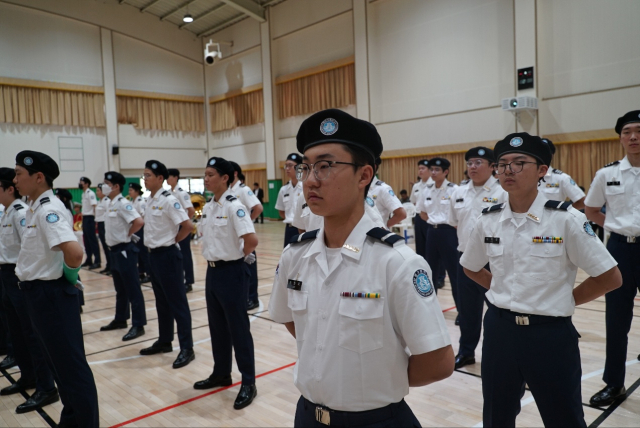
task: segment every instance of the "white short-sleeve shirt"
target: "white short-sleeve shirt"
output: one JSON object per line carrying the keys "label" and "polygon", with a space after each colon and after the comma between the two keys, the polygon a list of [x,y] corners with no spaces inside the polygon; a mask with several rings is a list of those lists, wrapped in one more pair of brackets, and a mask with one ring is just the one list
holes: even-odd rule
{"label": "white short-sleeve shirt", "polygon": [[633,168],[626,157],[620,161],[615,162],[597,171],[585,201],[585,206],[601,208],[606,203],[606,214],[604,226],[606,230],[626,236],[635,237],[640,236],[640,168]]}
{"label": "white short-sleeve shirt", "polygon": [[244,241],[242,236],[255,232],[254,227],[247,208],[233,194],[229,188],[217,201],[212,200],[205,204],[199,230],[202,236],[203,242],[202,254],[207,261],[233,261],[244,257]]}
{"label": "white short-sleeve shirt", "polygon": [[307,231],[319,229],[323,224],[323,217],[314,214],[310,209],[307,204],[303,193],[301,192],[298,196],[295,202],[295,206],[293,220],[291,224],[295,227]]}
{"label": "white short-sleeve shirt", "polygon": [[109,197],[108,196],[104,196],[98,203],[95,209],[95,222],[104,222],[107,209],[108,206],[111,201]]}
{"label": "white short-sleeve shirt", "polygon": [[[431,270],[425,261],[401,241],[392,246],[366,234],[378,226],[364,214],[329,267],[323,229],[308,233],[317,237],[287,246],[283,252],[276,273],[268,312],[277,323],[295,322],[298,360],[294,369],[294,382],[304,397],[313,402],[336,410],[349,411],[362,411],[374,409],[398,402],[409,392],[407,369],[409,356],[405,348],[413,354],[423,354],[449,345],[451,341],[431,279]],[[379,293],[379,298],[342,297],[342,292],[361,293]]]}
{"label": "white short-sleeve shirt", "polygon": [[285,212],[285,216],[284,223],[291,224],[293,220],[295,205],[297,198],[303,193],[302,182],[298,181],[295,187],[290,180],[288,183],[282,186],[279,192],[275,207],[277,210]]}
{"label": "white short-sleeve shirt", "polygon": [[145,211],[146,207],[146,202],[141,196],[137,196],[133,202],[133,206],[140,216],[144,216]]}
{"label": "white short-sleeve shirt", "polygon": [[375,207],[379,212],[386,226],[386,223],[394,211],[399,208],[402,208],[402,204],[393,191],[391,186],[380,180],[376,180],[371,185],[369,189],[368,196],[372,198],[375,202]]}
{"label": "white short-sleeve shirt", "polygon": [[105,217],[105,238],[108,246],[114,246],[123,243],[127,243],[131,241],[131,237],[129,236],[130,224],[137,218],[141,218],[132,203],[120,195],[109,203]]}
{"label": "white short-sleeve shirt", "polygon": [[544,181],[539,182],[539,189],[544,192],[547,199],[552,200],[564,201],[568,199],[575,202],[585,197],[585,194],[571,177],[567,174],[559,170],[550,167],[544,178]]}
{"label": "white short-sleeve shirt", "polygon": [[578,266],[591,276],[598,276],[616,266],[616,262],[593,231],[585,215],[576,210],[565,202],[564,209],[549,208],[544,205],[550,203],[557,207],[564,203],[556,201],[549,202],[541,191],[520,223],[514,216],[507,199],[504,204],[494,206],[480,216],[460,262],[463,267],[475,272],[480,271],[489,261],[493,279],[485,297],[497,307],[520,313],[564,317],[573,315],[575,305],[573,292]]}
{"label": "white short-sleeve shirt", "polygon": [[63,204],[54,194],[52,190],[47,190],[30,204],[25,216],[26,224],[22,239],[22,244],[15,272],[20,281],[47,280],[54,280],[62,277],[64,256],[60,250],[53,248],[64,242],[77,241],[71,225],[72,221],[70,213]]}
{"label": "white short-sleeve shirt", "polygon": [[250,214],[252,209],[257,205],[261,205],[260,202],[252,190],[245,185],[238,181],[230,190],[232,195],[239,199],[239,200],[248,210],[248,214]]}
{"label": "white short-sleeve shirt", "polygon": [[82,205],[81,212],[83,216],[91,216],[95,215],[94,208],[98,203],[95,193],[91,189],[87,188],[82,195],[82,201],[81,199]]}
{"label": "white short-sleeve shirt", "polygon": [[172,193],[180,203],[183,208],[185,211],[189,208],[193,208],[193,203],[192,205],[190,194],[179,187],[177,185],[176,187],[172,192]]}
{"label": "white short-sleeve shirt", "polygon": [[168,246],[176,243],[175,238],[178,232],[180,224],[189,219],[188,216],[175,196],[171,192],[161,189],[148,199],[144,217],[145,225],[145,245],[149,248],[155,248]]}
{"label": "white short-sleeve shirt", "polygon": [[25,217],[29,206],[17,198],[5,211],[4,215],[0,217],[0,264],[16,264],[21,246],[22,238],[26,225],[26,221]]}
{"label": "white short-sleeve shirt", "polygon": [[432,177],[429,177],[427,181],[419,181],[413,185],[412,190],[410,196],[410,200],[415,206],[417,203],[421,193],[427,185],[434,184]]}
{"label": "white short-sleeve shirt", "polygon": [[426,212],[429,218],[427,222],[432,225],[439,224],[449,224],[451,197],[454,191],[458,186],[445,179],[439,189],[435,183],[432,185],[427,185],[423,190],[416,206],[417,212]]}

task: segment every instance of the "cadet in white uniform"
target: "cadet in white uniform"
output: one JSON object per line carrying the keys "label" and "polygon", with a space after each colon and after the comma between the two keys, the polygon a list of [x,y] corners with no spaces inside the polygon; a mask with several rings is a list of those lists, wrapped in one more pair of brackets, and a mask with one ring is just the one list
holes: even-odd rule
{"label": "cadet in white uniform", "polygon": [[168,174],[166,166],[157,160],[146,161],[144,173],[145,186],[151,193],[144,216],[146,245],[149,252],[151,280],[156,302],[156,309],[158,314],[159,338],[152,346],[141,350],[140,354],[144,355],[171,352],[174,333],[174,319],[177,325],[178,335],[181,351],[173,364],[173,368],[182,368],[195,359],[192,334],[192,320],[185,289],[182,262],[182,254],[177,243],[193,230],[193,225],[179,202],[169,191],[163,190],[162,185]]}
{"label": "cadet in white uniform", "polygon": [[[586,207],[585,211],[588,218],[611,233],[606,247],[617,262],[622,275],[623,282],[621,288],[606,294],[606,359],[603,380],[607,386],[590,398],[590,404],[597,406],[608,405],[625,396],[626,390],[624,386],[628,339],[634,312],[634,300],[640,287],[640,216],[638,212],[640,205],[640,110],[629,112],[618,119],[615,130],[620,136],[620,141],[627,155],[620,161],[614,162],[597,171],[585,202]],[[606,215],[599,210],[606,203]]]}
{"label": "cadet in white uniform", "polygon": [[[169,176],[167,179],[167,184],[171,185],[171,190],[173,194],[180,203],[190,219],[193,219],[195,212],[191,199],[190,194],[178,186],[177,185],[180,178],[180,170],[173,168],[168,169]],[[195,281],[194,276],[193,258],[191,248],[192,233],[189,233],[179,244],[183,257],[183,262],[185,286],[187,292],[191,292]]]}
{"label": "cadet in white uniform", "polygon": [[111,267],[109,253],[105,238],[105,216],[107,208],[106,208],[110,201],[109,197],[104,195],[102,188],[103,183],[99,183],[96,190],[99,201],[95,209],[95,220],[98,230],[98,236],[105,254],[106,262],[105,269],[99,272],[101,274],[111,275]]}
{"label": "cadet in white uniform", "polygon": [[91,180],[86,177],[81,177],[77,187],[83,191],[82,198],[82,206],[81,211],[82,217],[83,235],[85,246],[85,250],[87,257],[82,266],[91,269],[96,269],[100,267],[101,263],[101,258],[98,241],[95,231],[96,230],[95,219],[95,209],[98,203],[96,196],[90,188]]}
{"label": "cadet in white uniform", "polygon": [[132,340],[145,334],[144,326],[147,322],[143,295],[141,290],[137,268],[139,250],[132,241],[132,235],[144,225],[144,221],[134,208],[132,203],[123,197],[122,192],[127,179],[121,174],[114,171],[108,171],[104,177],[103,191],[110,197],[105,218],[106,241],[113,268],[113,277],[116,294],[115,318],[106,326],[101,327],[101,331],[126,328],[131,311],[132,327],[123,337],[123,341]]}
{"label": "cadet in white uniform", "polygon": [[[136,247],[139,249],[138,258],[138,271],[141,284],[147,283],[151,281],[149,273],[149,254],[144,241],[144,226],[134,234],[139,238],[135,243]],[[146,201],[141,197],[142,191],[141,184],[130,182],[128,192],[134,208],[143,219],[146,207]]]}
{"label": "cadet in white uniform", "polygon": [[302,193],[302,183],[297,180],[296,175],[296,168],[302,161],[302,156],[297,153],[292,153],[287,156],[284,166],[286,176],[290,179],[289,182],[282,186],[279,191],[275,207],[279,211],[280,217],[284,219],[285,229],[284,246],[286,246],[291,238],[297,234],[297,228],[292,225],[297,200]]}
{"label": "cadet in white uniform", "polygon": [[406,218],[406,212],[390,186],[381,180],[374,180],[369,190],[368,195],[375,203],[375,208],[377,209],[385,223],[385,227],[389,229],[394,225],[397,224]]}
{"label": "cadet in white uniform", "polygon": [[[584,208],[584,202],[585,194],[582,189],[578,186],[571,176],[559,170],[550,167],[542,182],[540,182],[540,189],[544,192],[547,199],[552,200],[565,201],[569,199],[575,209],[580,210]],[[553,156],[555,155],[556,149],[552,141],[543,137],[542,141],[546,143],[549,147]]]}
{"label": "cadet in white uniform", "polygon": [[418,422],[403,398],[409,391],[409,386],[421,386],[446,378],[452,373],[454,364],[449,335],[431,282],[429,265],[405,245],[402,238],[376,225],[365,213],[362,201],[374,176],[375,159],[382,151],[382,143],[374,126],[335,108],[316,113],[303,122],[297,136],[297,149],[304,153],[304,163],[298,166],[299,179],[304,182],[305,196],[313,211],[324,217],[324,225],[320,230],[296,236],[283,252],[276,274],[269,310],[274,321],[284,324],[297,341],[298,359],[294,371],[294,382],[302,394],[297,406],[294,426],[378,426],[383,420],[387,426],[419,426]]}
{"label": "cadet in white uniform", "polygon": [[241,409],[250,405],[257,393],[255,378],[254,349],[246,307],[250,273],[248,266],[255,262],[254,250],[258,243],[253,224],[245,206],[234,196],[229,188],[230,181],[234,174],[233,166],[223,158],[211,157],[207,163],[204,180],[206,189],[214,193],[214,197],[205,205],[200,230],[203,236],[203,244],[202,253],[208,263],[206,279],[206,294],[208,321],[210,331],[214,364],[213,373],[207,378],[194,384],[194,389],[207,389],[219,386],[231,386],[232,348],[235,352],[238,368],[242,375],[242,385],[234,404],[234,409]]}
{"label": "cadet in white uniform", "polygon": [[[429,168],[435,183],[425,186],[417,203],[416,210],[420,213],[423,220],[427,221],[426,260],[434,272],[434,278],[438,281],[435,286],[443,287],[444,273],[441,268],[445,270],[449,275],[454,302],[458,307],[457,294],[458,239],[455,228],[449,224],[451,197],[454,191],[458,186],[448,181],[447,176],[449,172],[450,164],[449,160],[440,157],[429,160]],[[459,320],[455,319],[457,325]]]}
{"label": "cadet in white uniform", "polygon": [[[416,207],[421,194],[427,185],[433,184],[433,179],[431,176],[429,169],[429,163],[428,159],[423,159],[418,162],[418,173],[419,181],[413,185],[410,196],[410,200]],[[421,218],[420,211],[416,211],[414,219],[416,253],[426,258],[426,239],[428,227],[426,221]]]}
{"label": "cadet in white uniform", "polygon": [[2,300],[14,351],[15,361],[20,369],[20,380],[0,390],[0,397],[24,392],[35,387],[35,393],[15,409],[16,413],[20,414],[35,410],[47,404],[59,401],[59,396],[41,344],[34,331],[28,312],[24,295],[20,289],[15,271],[24,232],[26,228],[26,213],[29,207],[23,201],[13,182],[16,174],[14,170],[9,168],[0,168],[0,203],[7,206],[6,213],[0,220],[0,283],[3,289]]}
{"label": "cadet in white uniform", "polygon": [[21,151],[16,158],[16,188],[31,201],[25,219],[26,224],[15,272],[27,303],[27,309],[35,331],[44,348],[56,380],[63,406],[59,426],[99,427],[99,413],[97,392],[92,372],[86,360],[82,332],[78,296],[77,280],[83,253],[70,225],[71,219],[68,211],[52,191],[53,181],[59,174],[59,168],[55,161],[45,154],[32,151]]}
{"label": "cadet in white uniform", "polygon": [[[488,310],[484,320],[482,372],[484,405],[483,412],[483,426],[515,426],[526,384],[531,391],[545,426],[585,426],[581,394],[581,364],[577,333],[571,321],[575,306],[588,302],[619,286],[621,279],[616,263],[596,236],[585,216],[571,207],[569,202],[549,201],[538,189],[538,182],[546,174],[552,153],[540,138],[526,133],[515,133],[498,142],[494,148],[500,183],[508,195],[505,203],[484,209],[470,238],[460,262],[469,277],[487,289]],[[573,289],[578,268],[582,269],[591,277]],[[491,272],[482,268],[490,262]]]}
{"label": "cadet in white uniform", "polygon": [[[502,203],[506,200],[506,193],[492,174],[494,170],[495,162],[493,150],[486,147],[476,147],[469,150],[465,155],[468,171],[471,178],[468,183],[457,188],[452,194],[451,199],[449,220],[451,225],[457,227],[458,246],[459,256],[463,256],[469,238],[483,209]],[[459,351],[456,357],[456,365],[457,369],[469,364],[475,364],[475,351],[480,339],[485,295],[486,290],[465,275],[462,266],[458,262],[458,271],[457,300],[461,331]]]}

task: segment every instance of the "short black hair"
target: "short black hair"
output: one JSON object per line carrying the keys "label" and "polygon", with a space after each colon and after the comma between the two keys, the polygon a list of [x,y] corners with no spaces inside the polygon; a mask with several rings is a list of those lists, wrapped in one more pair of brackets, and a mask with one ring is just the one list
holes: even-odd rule
{"label": "short black hair", "polygon": [[[352,162],[357,165],[353,165],[354,172],[357,172],[358,168],[362,166],[370,165],[373,169],[374,174],[376,173],[377,168],[374,157],[369,152],[364,149],[357,146],[342,144],[342,146],[346,151],[350,153],[352,158]],[[364,192],[364,197],[366,200],[371,183],[375,178],[375,175],[372,174],[372,179],[370,183],[365,187]]]}
{"label": "short black hair", "polygon": [[81,177],[80,180],[81,181],[82,181],[88,185],[91,186],[91,180],[89,178],[85,177]]}
{"label": "short black hair", "polygon": [[[50,189],[53,188],[53,179],[52,179],[43,173],[44,178],[46,183]],[[27,172],[29,173],[29,176],[31,176],[39,172],[40,171],[34,171],[30,169],[27,168]]]}
{"label": "short black hair", "polygon": [[401,196],[403,194],[407,194],[407,190],[406,189],[402,189],[400,192]]}
{"label": "short black hair", "polygon": [[169,176],[174,176],[180,179],[180,172],[178,169],[172,168],[168,168],[167,171]]}
{"label": "short black hair", "polygon": [[22,198],[18,190],[13,182],[6,181],[4,180],[0,180],[0,187],[1,187],[6,190],[8,190],[10,186],[14,188],[14,196],[18,199]]}
{"label": "short black hair", "polygon": [[255,182],[254,183],[255,186],[259,186],[259,183]]}

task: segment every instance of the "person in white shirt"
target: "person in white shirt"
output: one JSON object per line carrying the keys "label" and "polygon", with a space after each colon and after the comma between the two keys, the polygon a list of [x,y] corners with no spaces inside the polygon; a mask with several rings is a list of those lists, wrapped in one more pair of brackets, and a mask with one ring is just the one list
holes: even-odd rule
{"label": "person in white shirt", "polygon": [[[545,193],[547,198],[551,200],[566,201],[567,199],[571,201],[574,208],[578,210],[584,209],[584,205],[585,193],[576,183],[571,176],[562,171],[549,166],[549,170],[545,176],[543,181],[540,182],[540,189]],[[551,140],[544,138],[541,140],[546,143],[554,157],[556,150],[555,146]]]}
{"label": "person in white shirt", "polygon": [[[470,180],[465,184],[455,189],[451,197],[449,223],[457,229],[459,258],[463,255],[469,238],[483,209],[504,202],[506,198],[506,193],[493,175],[495,164],[494,151],[486,147],[475,147],[466,152],[465,158]],[[486,290],[465,275],[462,266],[458,263],[457,305],[458,305],[460,332],[459,348],[456,358],[456,370],[468,364],[475,364],[475,350],[480,340],[484,303]],[[485,268],[490,269],[487,264]]]}
{"label": "person in white shirt", "polygon": [[[138,259],[138,268],[140,283],[143,284],[151,282],[151,279],[149,271],[149,254],[144,242],[144,226],[134,234],[139,238],[135,244],[139,250]],[[130,182],[129,185],[128,193],[134,208],[142,218],[144,218],[146,203],[142,196],[142,189],[141,184]]]}
{"label": "person in white shirt", "polygon": [[[606,358],[603,379],[606,386],[591,397],[590,404],[597,406],[606,406],[626,396],[626,390],[624,385],[629,333],[634,315],[634,300],[640,287],[640,216],[638,210],[640,206],[640,109],[627,113],[618,119],[615,128],[620,137],[620,142],[625,152],[625,157],[621,160],[610,163],[596,173],[585,201],[585,213],[589,219],[611,233],[606,247],[617,262],[622,275],[622,287],[606,294]],[[606,215],[601,212],[601,207],[606,203]]]}
{"label": "person in white shirt", "polygon": [[296,177],[296,166],[302,162],[302,156],[297,153],[292,153],[287,156],[284,166],[285,174],[289,179],[289,182],[282,186],[279,191],[275,207],[279,212],[280,217],[284,219],[285,228],[284,245],[285,247],[291,238],[298,233],[297,228],[292,225],[295,209],[295,205],[298,198],[302,193],[302,184]]}
{"label": "person in white shirt", "polygon": [[99,201],[95,209],[95,220],[98,230],[98,236],[105,254],[106,264],[105,269],[99,272],[100,274],[111,275],[111,267],[109,253],[105,239],[105,216],[108,205],[110,201],[109,197],[104,195],[102,188],[103,183],[99,183],[97,186],[96,193]]}
{"label": "person in white shirt", "polygon": [[[171,186],[171,190],[173,194],[180,203],[190,219],[193,219],[195,212],[191,199],[190,194],[177,185],[180,178],[180,170],[173,168],[168,169],[169,176],[166,181]],[[180,247],[183,257],[183,262],[185,286],[187,292],[191,292],[195,281],[194,274],[193,258],[191,248],[191,242],[193,234],[189,233],[187,237],[178,243]]]}
{"label": "person in white shirt", "polygon": [[[467,276],[487,289],[488,309],[484,319],[484,334],[482,358],[483,426],[515,426],[526,384],[531,391],[545,426],[577,426],[586,427],[581,394],[581,363],[577,332],[570,319],[577,305],[584,304],[620,286],[621,277],[615,261],[593,231],[585,215],[574,209],[569,202],[549,201],[538,188],[538,182],[546,175],[552,155],[547,145],[538,137],[523,133],[513,133],[499,141],[494,149],[500,183],[508,194],[506,202],[483,210],[470,237],[460,262]],[[583,269],[590,277],[574,288],[578,268]],[[488,262],[492,272],[484,269]]]}
{"label": "person in white shirt", "polygon": [[[375,203],[375,207],[381,215],[387,229],[391,229],[391,227],[399,223],[406,218],[407,214],[401,203],[390,186],[381,180],[374,179],[369,189],[368,195]],[[377,172],[381,163],[381,159],[376,160]]]}
{"label": "person in white shirt", "polygon": [[299,180],[303,182],[306,199],[313,212],[324,218],[323,226],[318,230],[293,237],[283,252],[275,276],[269,312],[273,320],[284,325],[297,342],[298,358],[294,371],[294,383],[301,393],[293,426],[300,427],[328,425],[343,426],[383,426],[416,426],[420,424],[404,400],[410,388],[426,385],[450,376],[453,370],[454,358],[446,325],[430,278],[431,272],[427,263],[404,243],[402,238],[377,225],[365,213],[363,201],[374,175],[375,159],[382,151],[382,143],[375,127],[340,110],[332,109],[316,113],[303,122],[297,135],[297,147],[304,155],[304,162],[298,166]]}
{"label": "person in white shirt", "polygon": [[90,188],[91,180],[86,177],[81,177],[78,186],[79,189],[83,191],[82,198],[82,219],[83,235],[85,246],[85,250],[87,257],[82,266],[91,269],[96,269],[101,267],[101,256],[98,241],[96,234],[95,215],[95,209],[98,203],[96,196]]}
{"label": "person in white shirt", "polygon": [[[409,195],[411,203],[417,206],[417,204],[422,192],[427,185],[433,184],[433,179],[431,176],[429,169],[429,159],[421,159],[418,163],[418,175],[419,181],[414,184],[410,195]],[[426,258],[426,240],[428,227],[427,223],[420,215],[420,211],[416,210],[416,215],[414,219],[415,239],[416,253]]]}

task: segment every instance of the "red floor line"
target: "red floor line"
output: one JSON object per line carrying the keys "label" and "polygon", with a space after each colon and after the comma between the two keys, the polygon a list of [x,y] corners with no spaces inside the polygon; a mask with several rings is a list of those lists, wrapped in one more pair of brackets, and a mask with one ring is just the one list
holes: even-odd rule
{"label": "red floor line", "polygon": [[[220,388],[192,398],[183,401],[149,413],[145,414],[124,422],[118,424],[111,427],[112,428],[118,428],[141,420],[172,409],[189,403],[214,394],[231,388],[237,386],[241,384],[241,382],[237,382],[229,386]],[[272,370],[271,370],[256,376],[258,378],[266,376],[273,373],[277,372],[295,365],[295,362],[283,366]]]}
{"label": "red floor line", "polygon": [[443,313],[446,312],[450,311],[456,308],[456,306],[453,306],[453,307],[446,309],[442,311]]}

